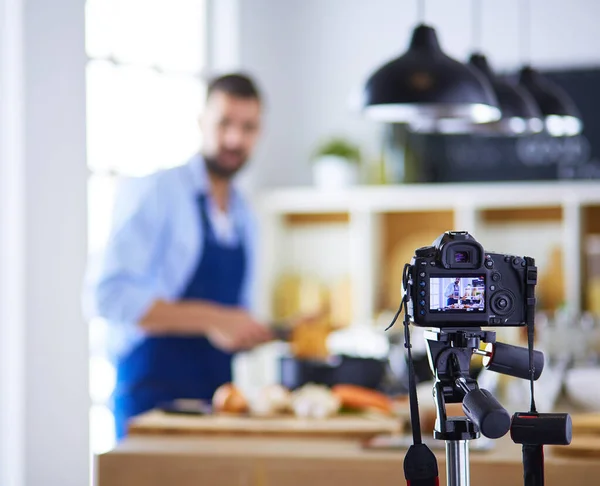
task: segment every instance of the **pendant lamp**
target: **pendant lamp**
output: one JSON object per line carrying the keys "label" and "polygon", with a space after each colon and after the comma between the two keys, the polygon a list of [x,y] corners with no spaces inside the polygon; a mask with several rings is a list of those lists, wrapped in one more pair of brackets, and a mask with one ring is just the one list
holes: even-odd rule
{"label": "pendant lamp", "polygon": [[496,98],[488,81],[479,73],[470,67],[451,58],[442,51],[435,30],[429,26],[421,24],[414,29],[408,50],[402,55],[381,67],[368,79],[364,92],[363,109],[366,116],[377,121],[409,124],[438,119],[464,119],[477,123],[484,123],[499,119],[500,115]]}
{"label": "pendant lamp", "polygon": [[478,124],[466,123],[460,120],[440,120],[437,127],[438,132],[447,134],[472,133],[490,136],[494,135],[503,136],[533,134],[541,132],[544,127],[541,112],[531,94],[520,86],[511,83],[494,74],[485,56],[480,53],[475,53],[470,56],[469,64],[488,79],[497,98],[501,113],[501,119],[490,123]]}
{"label": "pendant lamp", "polygon": [[524,66],[519,73],[519,79],[520,85],[529,91],[535,100],[544,118],[544,123],[546,131],[553,136],[573,136],[582,132],[583,124],[579,110],[573,101],[566,92],[559,86],[529,66]]}
{"label": "pendant lamp", "polygon": [[469,65],[483,75],[490,84],[497,99],[501,114],[500,120],[483,124],[474,124],[460,120],[440,120],[436,127],[438,132],[445,133],[475,133],[488,136],[493,135],[505,136],[535,133],[542,131],[544,126],[541,113],[533,97],[524,89],[515,84],[509,82],[496,75],[491,68],[485,55],[481,53],[483,16],[482,11],[482,0],[472,0],[472,42],[474,51],[469,60]]}
{"label": "pendant lamp", "polygon": [[[583,126],[581,115],[576,105],[564,89],[534,69],[526,62],[519,74],[519,84],[531,94],[542,114],[546,131],[552,136],[573,136],[581,133]],[[523,7],[521,14],[521,42],[524,55],[530,59],[531,4],[530,0],[522,2]]]}

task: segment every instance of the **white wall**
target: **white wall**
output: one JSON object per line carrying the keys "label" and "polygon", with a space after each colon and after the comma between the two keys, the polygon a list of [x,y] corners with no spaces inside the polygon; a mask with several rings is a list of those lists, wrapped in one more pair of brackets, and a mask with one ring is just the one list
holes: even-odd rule
{"label": "white wall", "polygon": [[[369,73],[382,63],[404,51],[417,15],[416,0],[241,0],[241,61],[243,66],[253,71],[264,84],[270,101],[269,106],[267,134],[257,158],[256,181],[265,185],[310,183],[310,166],[307,159],[316,142],[322,137],[337,133],[352,135],[371,154],[377,154],[379,127],[362,119],[348,109],[351,94],[359,89]],[[596,0],[531,0],[533,13],[531,58],[538,67],[556,67],[600,64],[600,30],[597,25],[600,14],[600,3]],[[519,5],[524,5],[526,0],[481,0],[483,7],[483,30],[482,45],[494,67],[504,69],[516,68],[522,60],[519,48]],[[471,26],[471,0],[426,0],[426,22],[436,27],[444,49],[455,58],[466,59],[472,47]]]}
{"label": "white wall", "polygon": [[26,450],[27,463],[26,474],[27,486],[41,485],[72,486],[83,484],[88,478],[88,353],[87,326],[82,318],[79,299],[87,252],[86,238],[87,202],[86,190],[85,107],[84,1],[80,0],[27,0],[25,11],[25,116],[27,201],[26,216],[27,251],[26,286],[27,305],[26,370],[26,415],[27,419]]}
{"label": "white wall", "polygon": [[23,406],[25,401],[24,384],[24,322],[25,308],[23,275],[25,266],[23,217],[24,211],[23,122],[21,17],[22,7],[20,0],[0,0],[0,484],[4,486],[22,486],[24,478],[24,419]]}
{"label": "white wall", "polygon": [[[17,58],[13,65],[22,64],[24,85],[2,86],[2,94],[17,102],[22,89],[22,110],[2,108],[1,141],[13,144],[12,151],[2,150],[0,164],[4,184],[18,187],[1,193],[2,235],[0,250],[3,264],[10,265],[0,271],[0,296],[3,320],[0,324],[0,343],[11,352],[1,358],[0,392],[18,393],[14,396],[0,398],[1,425],[10,425],[8,438],[1,429],[0,465],[4,466],[0,473],[3,486],[80,486],[89,482],[88,397],[88,352],[87,327],[81,316],[79,297],[86,256],[86,203],[84,5],[83,0],[1,0],[0,5],[13,4],[13,10],[4,9],[3,20],[22,32],[23,50],[18,52],[18,35],[2,46],[2,54],[10,50]],[[24,143],[20,146],[13,124],[18,125],[22,114]],[[12,463],[12,459],[20,450],[22,462]],[[22,5],[22,22],[19,29],[18,10]],[[16,451],[8,450],[14,438]],[[15,404],[23,407],[19,410],[10,409]]]}

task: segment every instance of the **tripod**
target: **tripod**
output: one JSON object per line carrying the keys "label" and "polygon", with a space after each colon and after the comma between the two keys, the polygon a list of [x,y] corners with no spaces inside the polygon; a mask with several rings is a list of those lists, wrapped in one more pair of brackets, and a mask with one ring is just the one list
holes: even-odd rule
{"label": "tripod", "polygon": [[[479,388],[477,381],[470,377],[469,371],[472,353],[484,354],[489,358],[491,353],[479,350],[481,342],[494,344],[496,335],[491,331],[483,331],[479,328],[469,329],[446,328],[426,332],[428,359],[435,378],[433,393],[436,406],[437,418],[433,438],[446,441],[446,466],[448,486],[470,486],[469,455],[469,441],[480,437],[480,433],[491,439],[501,437],[509,431],[511,423],[510,415],[489,391]],[[522,363],[524,349],[501,344],[500,361],[508,361],[517,366]],[[448,417],[446,413],[446,403],[462,403],[466,417]],[[526,375],[527,369],[519,369],[511,365],[510,369],[496,364],[488,368],[516,376]],[[521,358],[515,361],[510,358]]]}

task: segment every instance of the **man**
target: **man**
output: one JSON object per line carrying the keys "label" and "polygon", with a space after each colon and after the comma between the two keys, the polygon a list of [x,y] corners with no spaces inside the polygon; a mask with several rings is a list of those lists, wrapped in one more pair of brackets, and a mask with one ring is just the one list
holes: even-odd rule
{"label": "man", "polygon": [[116,200],[113,227],[96,276],[89,287],[91,314],[108,320],[110,327],[111,352],[116,362],[117,380],[114,396],[114,408],[118,438],[125,436],[127,420],[164,402],[178,398],[210,399],[218,386],[231,380],[231,361],[234,352],[254,347],[271,339],[270,332],[249,314],[250,294],[254,271],[254,225],[249,209],[231,180],[251,155],[259,136],[261,119],[261,97],[252,80],[243,75],[233,74],[214,79],[208,87],[206,107],[200,121],[203,138],[203,150],[185,165],[126,182]]}
{"label": "man", "polygon": [[460,294],[460,278],[456,277],[454,282],[450,282],[446,287],[444,293],[445,298],[446,296],[447,302],[447,307],[448,307],[459,302]]}

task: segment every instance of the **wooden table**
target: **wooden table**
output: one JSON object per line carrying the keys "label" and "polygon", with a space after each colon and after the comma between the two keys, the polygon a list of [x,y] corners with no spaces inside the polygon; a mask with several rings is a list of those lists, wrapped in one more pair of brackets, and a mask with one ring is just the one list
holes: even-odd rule
{"label": "wooden table", "polygon": [[[231,437],[215,436],[209,437],[142,435],[127,438],[113,450],[96,458],[97,486],[225,486],[329,486],[333,485],[354,486],[373,484],[380,486],[397,486],[405,483],[402,466],[405,451],[375,451],[362,449],[358,442],[338,439],[306,438]],[[523,484],[520,446],[514,444],[506,437],[495,442],[495,449],[487,452],[471,452],[471,485],[476,486],[517,486]],[[556,456],[549,449],[546,453],[546,486],[583,485],[598,484],[600,476],[600,459]],[[439,460],[440,484],[445,486],[445,453],[441,450],[436,452]]]}

